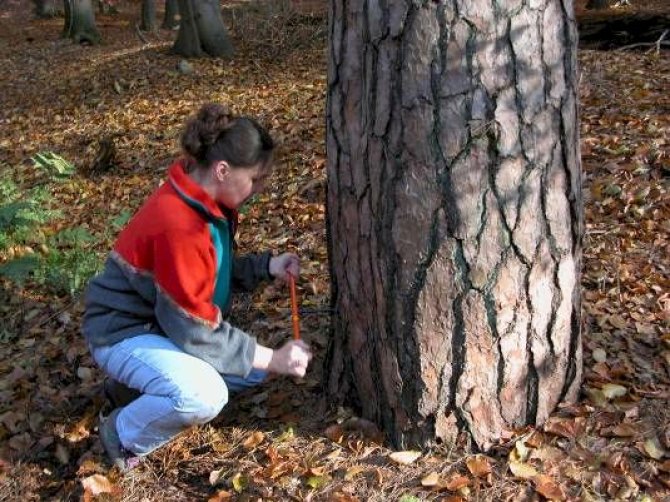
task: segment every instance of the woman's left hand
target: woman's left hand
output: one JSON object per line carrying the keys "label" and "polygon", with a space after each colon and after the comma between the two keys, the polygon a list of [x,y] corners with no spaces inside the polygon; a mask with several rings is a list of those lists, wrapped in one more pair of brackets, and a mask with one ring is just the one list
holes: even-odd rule
{"label": "woman's left hand", "polygon": [[298,256],[292,253],[284,253],[270,259],[269,270],[271,276],[288,282],[288,276],[289,274],[297,279],[300,273],[300,260]]}

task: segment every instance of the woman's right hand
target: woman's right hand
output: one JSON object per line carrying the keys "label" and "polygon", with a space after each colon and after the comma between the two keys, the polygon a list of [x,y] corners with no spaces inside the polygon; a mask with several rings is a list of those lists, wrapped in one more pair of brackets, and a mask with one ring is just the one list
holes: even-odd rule
{"label": "woman's right hand", "polygon": [[303,340],[291,340],[278,349],[274,350],[272,356],[268,369],[271,372],[293,376],[304,377],[309,363],[313,357],[309,346]]}

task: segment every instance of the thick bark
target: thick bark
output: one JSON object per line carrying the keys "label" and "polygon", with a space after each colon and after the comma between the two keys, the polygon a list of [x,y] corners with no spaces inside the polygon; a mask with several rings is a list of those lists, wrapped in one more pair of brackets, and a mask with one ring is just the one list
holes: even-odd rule
{"label": "thick bark", "polygon": [[140,30],[151,32],[156,31],[157,26],[156,17],[156,9],[155,0],[142,0]]}
{"label": "thick bark", "polygon": [[100,42],[101,37],[95,23],[95,15],[92,0],[64,0],[65,18],[65,22],[63,34],[63,38],[69,38],[78,43],[86,42],[87,43],[96,44]]}
{"label": "thick bark", "polygon": [[220,8],[218,0],[178,0],[181,19],[177,38],[172,49],[173,53],[187,57],[200,57],[204,55],[215,57],[230,57],[233,53],[233,48],[222,19]]}
{"label": "thick bark", "polygon": [[179,13],[179,9],[177,0],[165,0],[165,8],[163,21],[162,26],[163,29],[176,29],[179,25],[179,21],[177,17]]}
{"label": "thick bark", "polygon": [[578,153],[576,31],[571,0],[544,0],[493,2],[481,0],[445,0],[438,2],[335,0],[331,1],[327,122],[328,176],[328,235],[335,314],[327,367],[328,393],[338,401],[354,398],[366,417],[380,423],[398,447],[452,440],[464,430],[481,449],[492,445],[506,428],[543,422],[559,403],[575,400],[581,379],[579,271],[582,227],[580,162]]}

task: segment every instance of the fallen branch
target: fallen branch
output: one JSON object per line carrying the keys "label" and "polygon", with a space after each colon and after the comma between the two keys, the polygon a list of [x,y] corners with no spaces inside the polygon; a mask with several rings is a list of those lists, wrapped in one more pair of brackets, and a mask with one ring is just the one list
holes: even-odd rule
{"label": "fallen branch", "polygon": [[670,31],[670,29],[666,29],[659,38],[656,42],[636,43],[620,47],[615,51],[622,51],[636,48],[641,47],[656,47],[656,52],[660,54],[661,46],[670,46],[670,41],[664,41],[664,39]]}

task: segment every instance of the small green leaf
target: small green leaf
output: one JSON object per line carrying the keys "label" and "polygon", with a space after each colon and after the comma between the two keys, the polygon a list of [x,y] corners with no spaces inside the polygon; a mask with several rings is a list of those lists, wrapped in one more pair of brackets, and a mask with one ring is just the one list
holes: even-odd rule
{"label": "small green leaf", "polygon": [[231,479],[231,483],[233,488],[237,493],[241,493],[247,487],[248,483],[247,478],[240,473],[236,473]]}
{"label": "small green leaf", "polygon": [[310,487],[314,489],[317,489],[324,485],[328,480],[329,478],[326,476],[312,476],[307,479],[306,484]]}
{"label": "small green leaf", "polygon": [[288,426],[281,435],[277,438],[276,442],[281,442],[289,440],[294,438],[295,434],[294,430],[292,426]]}
{"label": "small green leaf", "polygon": [[422,502],[421,499],[413,495],[406,494],[402,496],[401,496],[398,502]]}

